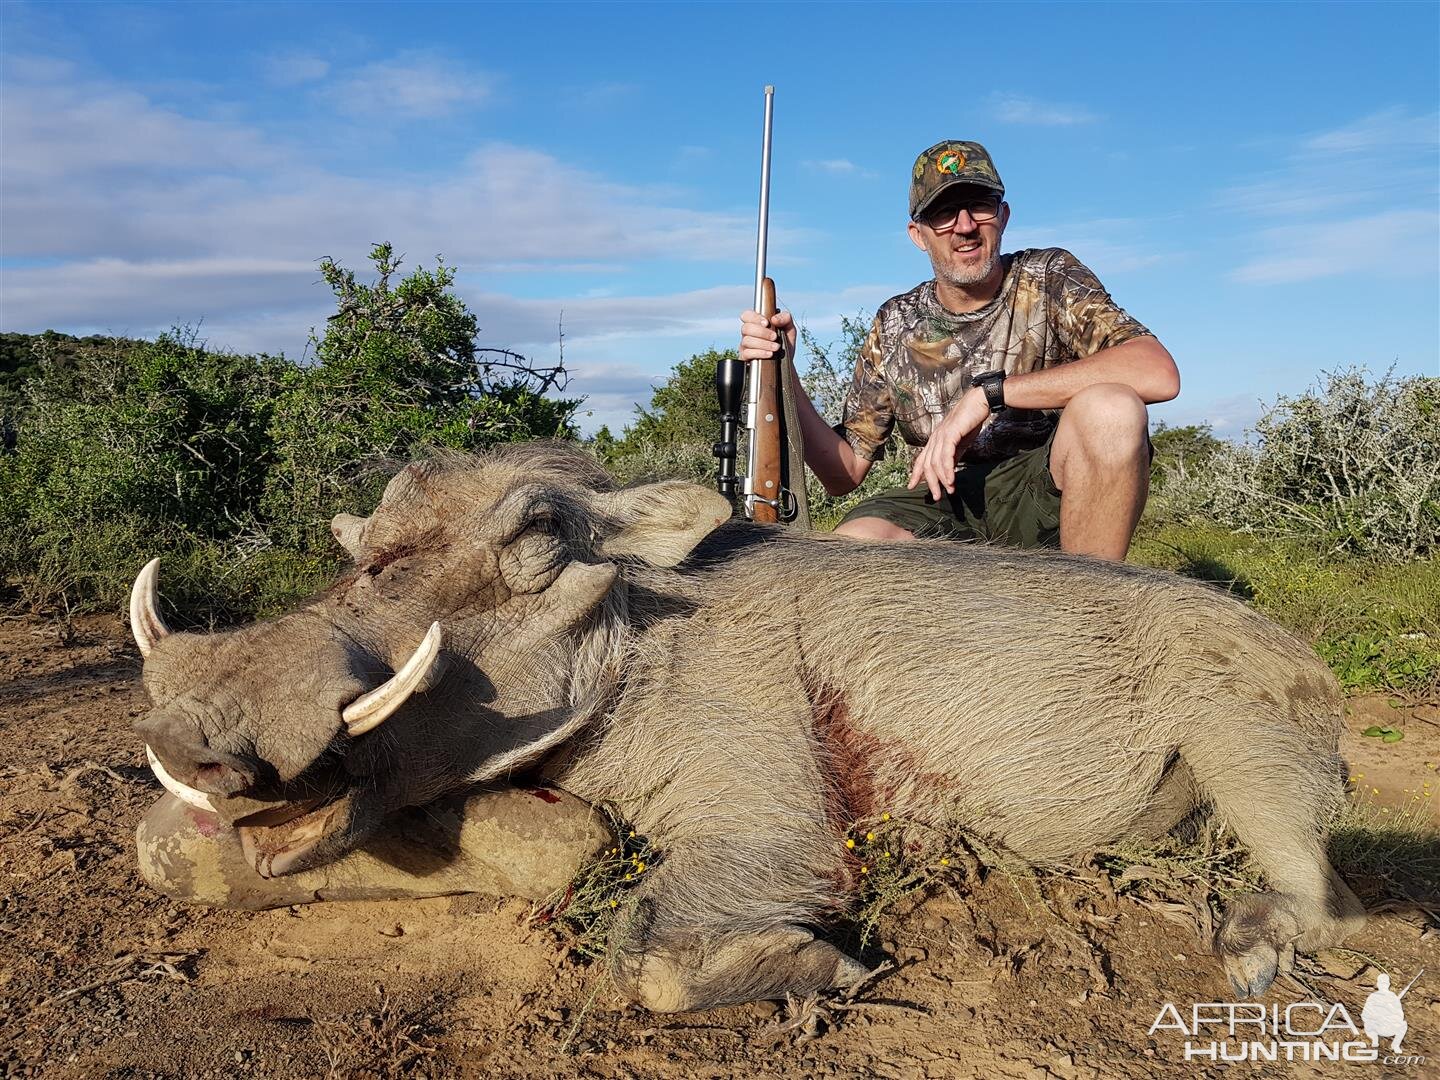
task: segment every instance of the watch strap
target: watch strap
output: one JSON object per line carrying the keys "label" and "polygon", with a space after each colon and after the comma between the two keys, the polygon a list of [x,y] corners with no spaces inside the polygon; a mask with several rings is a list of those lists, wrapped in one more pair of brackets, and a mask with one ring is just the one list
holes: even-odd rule
{"label": "watch strap", "polygon": [[972,380],[973,384],[981,386],[992,414],[998,412],[1005,407],[1004,392],[1005,373],[1002,369],[978,374]]}

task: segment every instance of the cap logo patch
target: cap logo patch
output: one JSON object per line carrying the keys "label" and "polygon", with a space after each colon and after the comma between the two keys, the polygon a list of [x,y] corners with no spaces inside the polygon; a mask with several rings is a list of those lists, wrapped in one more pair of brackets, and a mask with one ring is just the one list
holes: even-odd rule
{"label": "cap logo patch", "polygon": [[952,149],[944,151],[938,155],[935,163],[938,172],[958,175],[965,166],[966,160],[964,154]]}

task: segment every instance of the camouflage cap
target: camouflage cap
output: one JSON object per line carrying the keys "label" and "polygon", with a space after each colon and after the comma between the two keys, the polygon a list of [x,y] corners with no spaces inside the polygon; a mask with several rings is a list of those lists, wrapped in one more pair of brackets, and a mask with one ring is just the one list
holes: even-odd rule
{"label": "camouflage cap", "polygon": [[971,184],[991,189],[1003,195],[1004,187],[987,151],[976,141],[943,140],[921,153],[914,162],[910,192],[910,215],[913,220],[920,214],[946,189],[957,184]]}

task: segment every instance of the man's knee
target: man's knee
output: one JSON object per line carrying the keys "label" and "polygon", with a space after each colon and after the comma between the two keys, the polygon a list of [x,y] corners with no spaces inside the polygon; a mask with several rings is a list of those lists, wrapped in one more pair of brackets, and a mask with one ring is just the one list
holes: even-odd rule
{"label": "man's knee", "polygon": [[874,517],[860,517],[843,522],[833,530],[835,534],[857,539],[899,541],[914,540],[914,534],[901,526],[882,518]]}
{"label": "man's knee", "polygon": [[1143,458],[1148,465],[1150,449],[1148,438],[1148,410],[1143,400],[1128,385],[1107,383],[1094,385],[1077,393],[1063,409],[1052,455],[1052,469],[1058,464],[1063,471],[1064,462],[1077,451],[1092,462],[1110,466],[1126,466]]}
{"label": "man's knee", "polygon": [[1119,435],[1126,435],[1143,442],[1148,430],[1148,411],[1144,402],[1133,389],[1118,382],[1092,385],[1074,395],[1061,412],[1061,424],[1070,426],[1081,437],[1097,437],[1102,439]]}

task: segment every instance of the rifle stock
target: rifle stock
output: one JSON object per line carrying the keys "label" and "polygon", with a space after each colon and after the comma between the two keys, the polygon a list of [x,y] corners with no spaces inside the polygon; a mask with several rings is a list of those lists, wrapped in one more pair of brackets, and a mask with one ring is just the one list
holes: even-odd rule
{"label": "rifle stock", "polygon": [[[758,498],[751,502],[751,520],[763,523],[777,523],[781,520],[776,505],[781,500],[784,445],[782,434],[781,389],[780,383],[784,345],[783,334],[777,352],[769,358],[751,363],[750,374],[756,388],[751,396],[754,403],[754,415],[749,419],[752,429],[751,456],[749,464],[750,488]],[[776,290],[772,278],[764,277],[762,281],[760,313],[768,319],[774,316],[777,310]]]}

